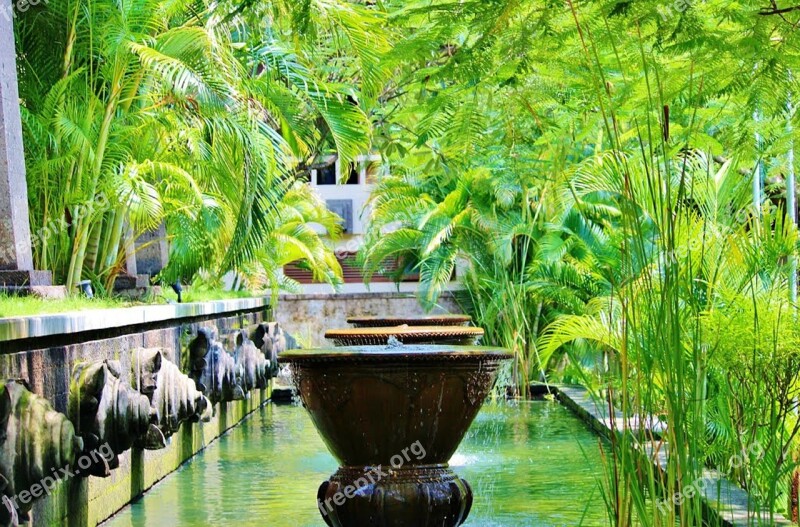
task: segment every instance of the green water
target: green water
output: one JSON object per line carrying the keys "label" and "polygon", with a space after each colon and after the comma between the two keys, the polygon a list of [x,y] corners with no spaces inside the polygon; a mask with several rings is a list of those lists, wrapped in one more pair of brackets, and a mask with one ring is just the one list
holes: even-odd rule
{"label": "green water", "polygon": [[[318,485],[337,469],[337,465],[325,448],[304,410],[298,407],[268,405],[155,487],[141,499],[107,522],[103,527],[124,527],[157,526],[182,527],[211,525],[325,527],[315,503]],[[602,470],[596,437],[563,407],[552,402],[526,402],[514,404],[487,405],[478,417],[451,463],[455,471],[470,482],[475,492],[475,503],[466,527],[593,526],[608,525],[597,481]]]}

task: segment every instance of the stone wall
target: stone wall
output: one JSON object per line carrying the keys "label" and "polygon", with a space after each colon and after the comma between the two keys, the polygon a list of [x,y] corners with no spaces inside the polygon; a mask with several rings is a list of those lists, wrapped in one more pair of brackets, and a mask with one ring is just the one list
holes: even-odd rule
{"label": "stone wall", "polygon": [[280,295],[276,309],[276,320],[302,344],[308,347],[316,347],[328,345],[323,336],[326,330],[350,327],[345,320],[350,316],[370,316],[399,315],[409,316],[442,313],[460,313],[461,311],[452,295],[446,294],[440,298],[438,307],[430,313],[425,312],[414,294],[408,293],[350,293],[346,294],[316,294]]}
{"label": "stone wall", "polygon": [[[164,358],[179,366],[185,374],[188,370],[188,345],[202,328],[214,328],[224,343],[242,329],[249,329],[270,319],[270,310],[262,298],[211,303],[147,307],[15,319],[0,319],[0,379],[23,379],[34,393],[47,398],[57,411],[67,413],[73,368],[77,363],[112,360],[119,362],[122,382],[131,386],[131,351],[137,348],[161,348]],[[67,525],[71,527],[94,526],[112,515],[190,458],[267,401],[271,391],[271,384],[265,388],[251,390],[244,400],[217,403],[209,422],[184,422],[162,450],[145,450],[135,447],[119,455],[119,466],[107,477],[76,477],[58,483],[50,496],[35,501],[31,516],[32,525]],[[233,351],[234,342],[224,344],[227,352]]]}
{"label": "stone wall", "polygon": [[93,527],[110,517],[178,468],[187,460],[204,449],[228,430],[238,424],[251,413],[269,400],[270,389],[252,392],[247,400],[216,404],[214,419],[207,423],[183,424],[179,433],[173,436],[165,449],[153,451],[134,448],[122,455],[119,468],[115,469],[108,478],[76,478],[58,485],[50,498],[37,501],[32,516],[32,526],[46,526]]}

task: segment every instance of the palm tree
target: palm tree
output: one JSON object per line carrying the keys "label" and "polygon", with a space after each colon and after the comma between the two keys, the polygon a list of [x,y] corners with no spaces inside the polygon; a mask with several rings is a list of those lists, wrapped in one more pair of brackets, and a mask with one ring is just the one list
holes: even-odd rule
{"label": "palm tree", "polygon": [[[347,160],[370,148],[369,122],[359,106],[350,102],[359,87],[325,79],[305,39],[283,42],[280,30],[256,18],[254,12],[241,6],[185,1],[136,0],[122,4],[111,2],[60,2],[20,19],[17,29],[33,229],[42,231],[34,252],[39,267],[48,269],[71,290],[80,279],[89,278],[109,291],[122,267],[125,243],[163,222],[172,242],[172,261],[162,277],[190,279],[201,267],[217,275],[250,268],[264,244],[280,241],[272,235],[282,224],[277,215],[283,199],[292,199],[296,165],[330,147]],[[343,2],[324,2],[320,20],[328,16],[357,42],[380,34],[380,28],[363,25],[368,13]],[[319,257],[320,240],[304,235],[318,273],[334,280],[336,272],[330,257]]]}

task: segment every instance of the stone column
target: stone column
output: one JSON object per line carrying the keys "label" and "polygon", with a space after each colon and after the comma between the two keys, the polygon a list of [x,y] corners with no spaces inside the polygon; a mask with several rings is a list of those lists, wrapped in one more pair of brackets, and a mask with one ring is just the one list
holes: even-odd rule
{"label": "stone column", "polygon": [[[37,286],[50,284],[50,273],[33,270],[28,203],[17,78],[15,48],[11,11],[0,12],[0,286]],[[1,8],[6,10],[9,4],[5,3]]]}
{"label": "stone column", "polygon": [[124,245],[126,264],[126,272],[128,275],[135,276],[138,274],[138,270],[136,258],[136,242],[132,228],[128,226],[125,236]]}
{"label": "stone column", "polygon": [[167,239],[166,225],[162,222],[156,230],[145,232],[136,240],[136,250],[135,259],[137,272],[149,275],[151,277],[155,276],[163,269],[167,266],[169,257],[169,245]]}

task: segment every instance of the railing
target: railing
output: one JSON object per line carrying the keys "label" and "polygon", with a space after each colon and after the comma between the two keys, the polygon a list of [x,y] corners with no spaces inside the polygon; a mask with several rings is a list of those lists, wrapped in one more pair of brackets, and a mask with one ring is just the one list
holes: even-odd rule
{"label": "railing", "polygon": [[[355,253],[342,253],[337,255],[337,259],[342,267],[344,283],[363,283],[363,274],[361,269],[357,264],[355,260]],[[300,266],[293,264],[284,267],[284,274],[288,277],[302,284],[308,284],[321,283],[315,280],[311,271]],[[401,266],[401,260],[398,258],[384,262],[383,271],[372,276],[371,282],[376,283],[388,283],[393,282],[392,275],[394,275]],[[410,273],[404,275],[400,282],[419,282],[419,274]]]}

